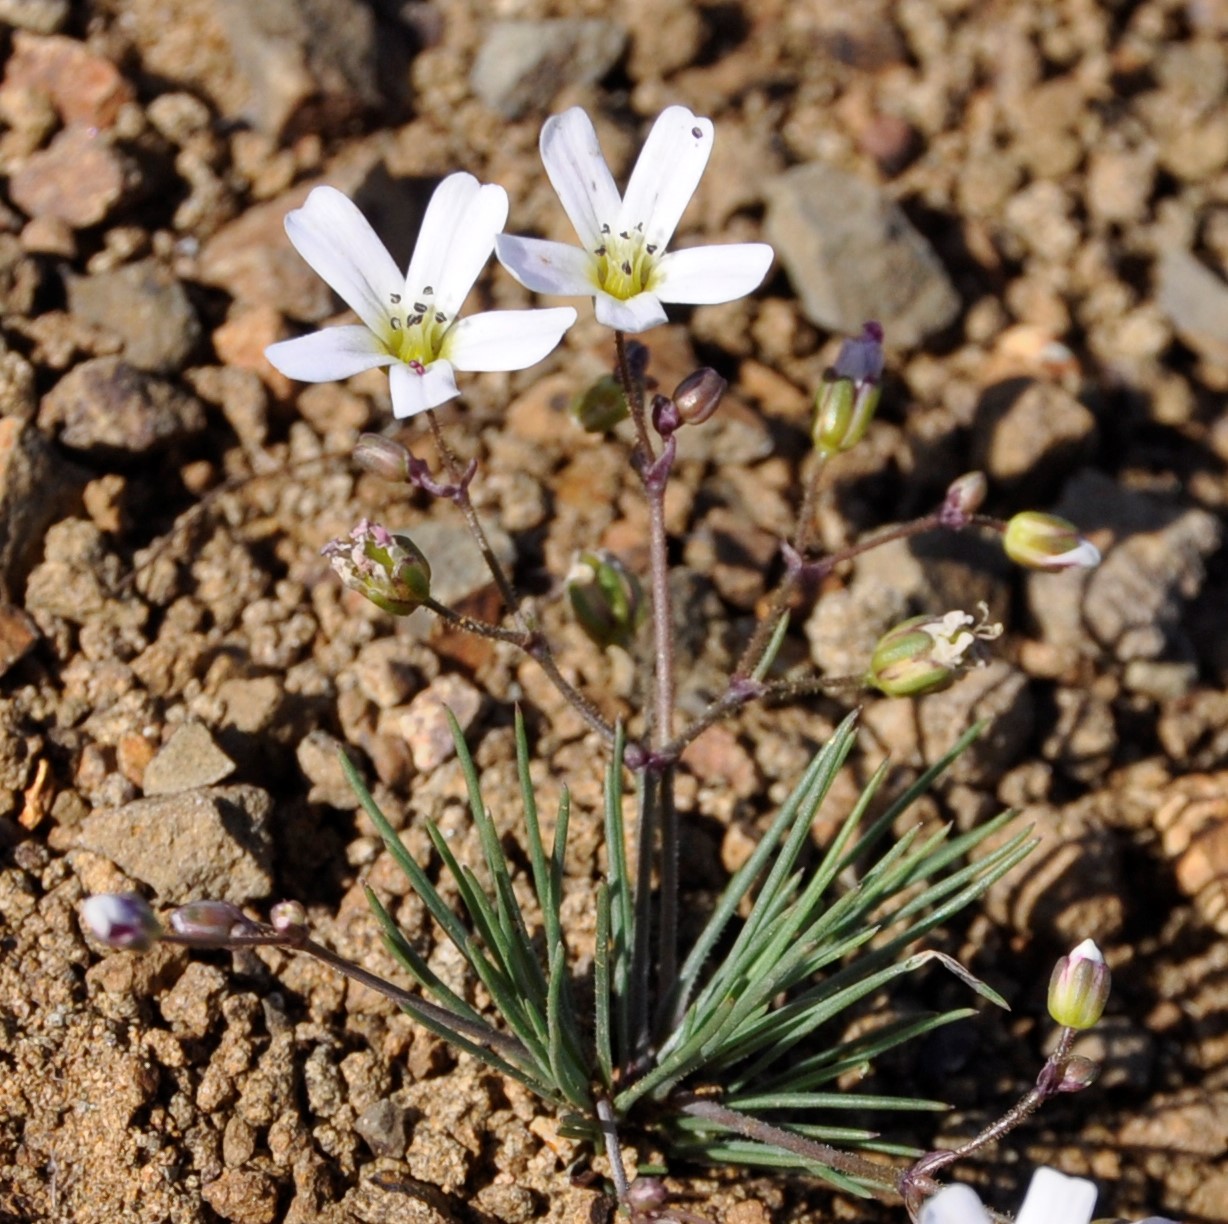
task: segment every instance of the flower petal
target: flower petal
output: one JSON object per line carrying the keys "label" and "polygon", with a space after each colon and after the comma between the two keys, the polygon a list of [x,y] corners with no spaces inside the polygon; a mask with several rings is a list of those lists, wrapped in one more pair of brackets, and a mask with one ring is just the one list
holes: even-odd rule
{"label": "flower petal", "polygon": [[619,213],[620,201],[617,189],[599,145],[595,129],[589,117],[581,108],[573,107],[562,114],[549,118],[543,127],[540,139],[541,156],[552,185],[583,246],[591,252],[601,245],[601,225],[613,225]]}
{"label": "flower petal", "polygon": [[558,345],[564,332],[576,321],[576,311],[569,307],[487,312],[467,317],[456,324],[445,341],[445,353],[456,369],[466,371],[507,371],[524,369],[540,361]]}
{"label": "flower petal", "polygon": [[327,328],[301,337],[272,344],[265,349],[265,357],[277,370],[288,377],[307,382],[320,382],[347,378],[368,369],[392,364],[395,360],[365,325],[345,325]]}
{"label": "flower petal", "polygon": [[661,248],[668,244],[686,207],[694,193],[708,161],[713,143],[713,126],[711,120],[697,117],[685,106],[670,106],[660,115],[647,138],[631,176],[618,218],[617,231],[629,231],[642,223],[646,243]]}
{"label": "flower petal", "polygon": [[460,394],[455,382],[451,363],[441,359],[434,362],[421,374],[401,363],[394,364],[389,372],[394,415],[398,418],[410,417],[448,401]]}
{"label": "flower petal", "polygon": [[500,234],[496,239],[496,253],[503,266],[517,281],[534,292],[568,296],[591,296],[598,292],[594,260],[581,248],[551,241]]}
{"label": "flower petal", "polygon": [[770,246],[758,243],[695,247],[669,253],[660,260],[652,280],[652,290],[662,301],[687,304],[716,304],[735,300],[752,292],[760,285],[772,263],[774,252]]}
{"label": "flower petal", "polygon": [[1047,1167],[1040,1167],[1034,1173],[1015,1224],[1088,1224],[1094,1211],[1097,1194],[1096,1185],[1088,1180],[1069,1176]]}
{"label": "flower petal", "polygon": [[665,322],[667,317],[659,299],[653,293],[641,293],[627,300],[618,299],[604,292],[598,292],[595,297],[595,312],[598,322],[613,329],[629,333],[640,333]]}
{"label": "flower petal", "polygon": [[433,296],[430,306],[452,316],[456,314],[493,251],[495,234],[499,232],[506,220],[508,207],[506,192],[498,185],[482,185],[469,173],[457,173],[448,176],[437,186],[428,203],[405,280],[405,291],[410,305],[430,289]]}
{"label": "flower petal", "polygon": [[920,1211],[919,1224],[989,1224],[989,1217],[975,1192],[967,1185],[955,1184],[946,1187],[925,1202]]}
{"label": "flower petal", "polygon": [[380,335],[386,334],[390,297],[402,290],[402,278],[391,256],[357,206],[338,190],[329,186],[318,186],[311,191],[302,207],[288,213],[284,222],[287,235],[298,252],[321,278],[353,309],[370,329]]}

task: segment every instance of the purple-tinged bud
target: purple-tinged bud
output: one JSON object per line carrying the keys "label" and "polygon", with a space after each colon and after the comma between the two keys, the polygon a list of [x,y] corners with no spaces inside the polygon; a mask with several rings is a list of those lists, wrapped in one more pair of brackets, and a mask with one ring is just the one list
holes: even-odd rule
{"label": "purple-tinged bud", "polygon": [[664,1207],[669,1198],[669,1193],[663,1181],[659,1178],[648,1176],[637,1176],[628,1186],[628,1201],[634,1211],[652,1211]]}
{"label": "purple-tinged bud", "polygon": [[972,471],[959,477],[948,486],[944,500],[944,511],[949,511],[965,520],[978,512],[986,499],[988,488],[988,483],[985,474],[979,471]]}
{"label": "purple-tinged bud", "polygon": [[408,480],[412,456],[408,448],[380,434],[362,433],[356,443],[353,453],[353,458],[357,465],[389,481],[402,482]]}
{"label": "purple-tinged bud", "polygon": [[383,527],[363,519],[348,536],[328,543],[322,550],[345,585],[359,592],[381,609],[399,617],[408,615],[430,598],[431,567],[426,557],[408,536],[391,534]]}
{"label": "purple-tinged bud", "polygon": [[675,403],[667,397],[658,394],[653,397],[650,412],[651,420],[654,428],[663,439],[668,439],[684,423]]}
{"label": "purple-tinged bud", "polygon": [[812,436],[815,446],[824,457],[849,450],[863,438],[874,416],[881,398],[881,382],[884,365],[882,344],[883,332],[879,324],[871,321],[864,324],[862,335],[856,340],[845,341],[816,398],[816,409],[812,427]]}
{"label": "purple-tinged bud", "polygon": [[1048,1009],[1052,1018],[1063,1027],[1082,1030],[1093,1027],[1103,1014],[1111,989],[1111,974],[1098,948],[1091,939],[1086,939],[1067,956],[1061,958],[1054,967],[1048,992]]}
{"label": "purple-tinged bud", "polygon": [[598,379],[573,399],[570,410],[573,417],[587,433],[607,433],[629,416],[629,407],[621,384],[615,376],[608,374]]}
{"label": "purple-tinged bud", "polygon": [[1098,1078],[1101,1070],[1100,1065],[1091,1059],[1081,1056],[1071,1056],[1064,1066],[1062,1077],[1057,1087],[1058,1093],[1073,1093],[1082,1091],[1091,1086]]}
{"label": "purple-tinged bud", "polygon": [[278,932],[285,932],[291,930],[300,930],[306,926],[306,912],[304,907],[299,901],[282,901],[274,905],[270,912],[270,925]]}
{"label": "purple-tinged bud", "polygon": [[1008,557],[1017,564],[1031,569],[1055,571],[1076,567],[1091,568],[1100,563],[1101,553],[1091,542],[1079,535],[1075,525],[1059,517],[1034,511],[1024,511],[1010,519],[1003,535],[1003,547]]}
{"label": "purple-tinged bud", "polygon": [[162,936],[162,928],[146,901],[137,894],[101,894],[88,897],[82,904],[80,913],[82,922],[87,931],[100,942],[113,949],[140,951],[147,951]]}
{"label": "purple-tinged bud", "polygon": [[647,610],[640,581],[614,554],[604,551],[583,551],[576,555],[566,579],[567,594],[578,623],[590,639],[602,649],[612,645],[629,646],[642,622]]}
{"label": "purple-tinged bud", "polygon": [[176,934],[194,939],[224,942],[232,936],[250,930],[254,925],[237,906],[225,901],[207,899],[190,902],[177,908],[169,916],[170,926]]}
{"label": "purple-tinged bud", "polygon": [[925,615],[911,618],[889,630],[877,643],[865,679],[867,684],[890,696],[919,696],[940,691],[950,686],[961,672],[985,663],[983,642],[995,640],[1002,632],[1002,625],[988,622],[988,609],[981,603],[979,621],[966,612],[953,611],[937,618]]}
{"label": "purple-tinged bud", "polygon": [[713,369],[705,367],[695,371],[682,380],[674,391],[672,398],[679,416],[684,423],[695,425],[703,424],[714,415],[728,387],[727,381]]}

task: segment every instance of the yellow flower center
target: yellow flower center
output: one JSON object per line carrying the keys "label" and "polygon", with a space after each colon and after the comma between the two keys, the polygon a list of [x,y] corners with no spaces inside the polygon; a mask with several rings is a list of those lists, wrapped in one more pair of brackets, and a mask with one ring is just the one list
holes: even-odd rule
{"label": "yellow flower center", "polygon": [[626,301],[650,289],[656,266],[657,245],[645,243],[641,222],[632,230],[613,234],[608,223],[602,226],[602,243],[594,252],[596,259],[596,277],[598,285],[611,296]]}
{"label": "yellow flower center", "polygon": [[432,302],[433,289],[427,286],[413,302],[406,303],[401,293],[391,294],[387,330],[383,340],[390,355],[420,372],[440,357],[446,335],[454,321],[444,312],[435,308]]}

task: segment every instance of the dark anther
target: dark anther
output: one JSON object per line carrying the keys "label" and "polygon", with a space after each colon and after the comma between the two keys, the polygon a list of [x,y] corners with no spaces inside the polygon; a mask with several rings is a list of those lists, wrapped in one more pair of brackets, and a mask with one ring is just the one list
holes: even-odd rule
{"label": "dark anther", "polygon": [[621,231],[619,237],[624,240],[628,240],[630,236],[627,231]]}
{"label": "dark anther", "polygon": [[416,312],[425,313],[428,307],[423,303],[415,302],[413,308]]}
{"label": "dark anther", "polygon": [[433,296],[433,287],[428,286],[423,289],[423,296]]}
{"label": "dark anther", "polygon": [[610,232],[610,226],[604,222],[601,227],[601,233],[608,235]]}
{"label": "dark anther", "polygon": [[406,321],[408,326],[416,326],[422,322],[424,317],[421,313],[410,316]]}
{"label": "dark anther", "polygon": [[621,266],[624,274],[629,276],[632,272],[632,264],[628,261],[624,261]]}
{"label": "dark anther", "polygon": [[648,244],[646,247],[646,252],[650,255],[655,254],[655,251],[658,249],[656,244]]}
{"label": "dark anther", "polygon": [[390,319],[390,323],[392,330],[399,330],[401,326],[401,321],[397,318],[394,317]]}
{"label": "dark anther", "polygon": [[702,131],[697,127],[691,129],[691,135],[697,139],[702,138]]}
{"label": "dark anther", "polygon": [[606,255],[607,249],[604,244],[596,249],[595,253],[598,257],[602,257]]}
{"label": "dark anther", "polygon": [[401,294],[397,293],[392,293],[390,296],[391,303],[395,305],[400,303],[402,299]]}
{"label": "dark anther", "polygon": [[437,311],[435,315],[435,321],[441,324],[445,322],[447,317],[445,313],[441,311]]}

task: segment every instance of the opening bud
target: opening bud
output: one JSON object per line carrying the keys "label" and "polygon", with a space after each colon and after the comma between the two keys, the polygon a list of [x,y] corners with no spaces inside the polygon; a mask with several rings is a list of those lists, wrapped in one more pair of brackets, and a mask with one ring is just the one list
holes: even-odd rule
{"label": "opening bud", "polygon": [[406,447],[380,434],[362,433],[353,451],[354,461],[361,467],[389,481],[402,482],[408,480],[412,455]]}
{"label": "opening bud", "polygon": [[812,426],[812,437],[816,447],[824,457],[849,450],[861,440],[874,416],[881,398],[881,382],[884,365],[882,344],[883,330],[877,322],[865,322],[861,337],[844,342],[834,366],[827,373],[816,398],[816,408]]}
{"label": "opening bud", "polygon": [[1100,1065],[1091,1059],[1081,1056],[1072,1056],[1066,1063],[1057,1091],[1061,1093],[1072,1093],[1082,1091],[1092,1085],[1100,1075]]}
{"label": "opening bud", "polygon": [[137,894],[101,894],[88,897],[82,904],[80,913],[82,922],[87,931],[100,942],[113,949],[140,951],[148,950],[162,935],[162,928],[146,901]]}
{"label": "opening bud", "polygon": [[1082,1030],[1093,1027],[1103,1014],[1111,989],[1111,974],[1098,948],[1091,939],[1086,939],[1067,956],[1061,958],[1055,966],[1051,978],[1048,997],[1048,1009],[1052,1018],[1063,1027]]}
{"label": "opening bud", "polygon": [[1055,571],[1076,567],[1092,568],[1100,563],[1101,553],[1091,542],[1079,535],[1075,525],[1060,517],[1033,511],[1024,511],[1010,519],[1003,535],[1003,546],[1008,557],[1017,564],[1033,569]]}
{"label": "opening bud", "polygon": [[584,430],[591,433],[606,433],[629,416],[628,404],[620,382],[614,375],[608,374],[601,377],[573,399],[570,410],[573,417]]}
{"label": "opening bud", "polygon": [[937,618],[925,615],[911,618],[889,630],[876,645],[865,680],[867,684],[890,696],[918,696],[940,691],[948,687],[960,673],[985,662],[984,643],[996,639],[1004,631],[1001,624],[988,622],[988,608],[981,603],[979,621],[968,613],[956,610]]}
{"label": "opening bud", "polygon": [[694,425],[703,424],[714,415],[728,386],[728,382],[713,369],[705,367],[694,371],[679,383],[672,396],[681,422]]}
{"label": "opening bud", "polygon": [[298,901],[283,901],[274,905],[270,912],[270,925],[279,932],[303,928],[306,924],[306,912],[304,906]]}
{"label": "opening bud", "polygon": [[612,645],[628,647],[643,621],[647,608],[640,581],[614,554],[604,551],[583,551],[576,555],[566,579],[567,594],[578,623],[590,639],[602,649]]}
{"label": "opening bud", "polygon": [[225,901],[205,899],[191,902],[179,907],[170,914],[170,926],[176,934],[196,939],[225,941],[237,932],[242,933],[253,925],[237,906]]}
{"label": "opening bud", "polygon": [[965,521],[978,512],[983,504],[988,493],[988,483],[985,474],[978,470],[963,474],[949,485],[945,495],[943,509]]}
{"label": "opening bud", "polygon": [[359,592],[382,610],[398,616],[408,615],[430,598],[431,567],[426,557],[408,536],[391,534],[383,527],[363,519],[348,536],[330,542],[321,550],[345,585]]}

